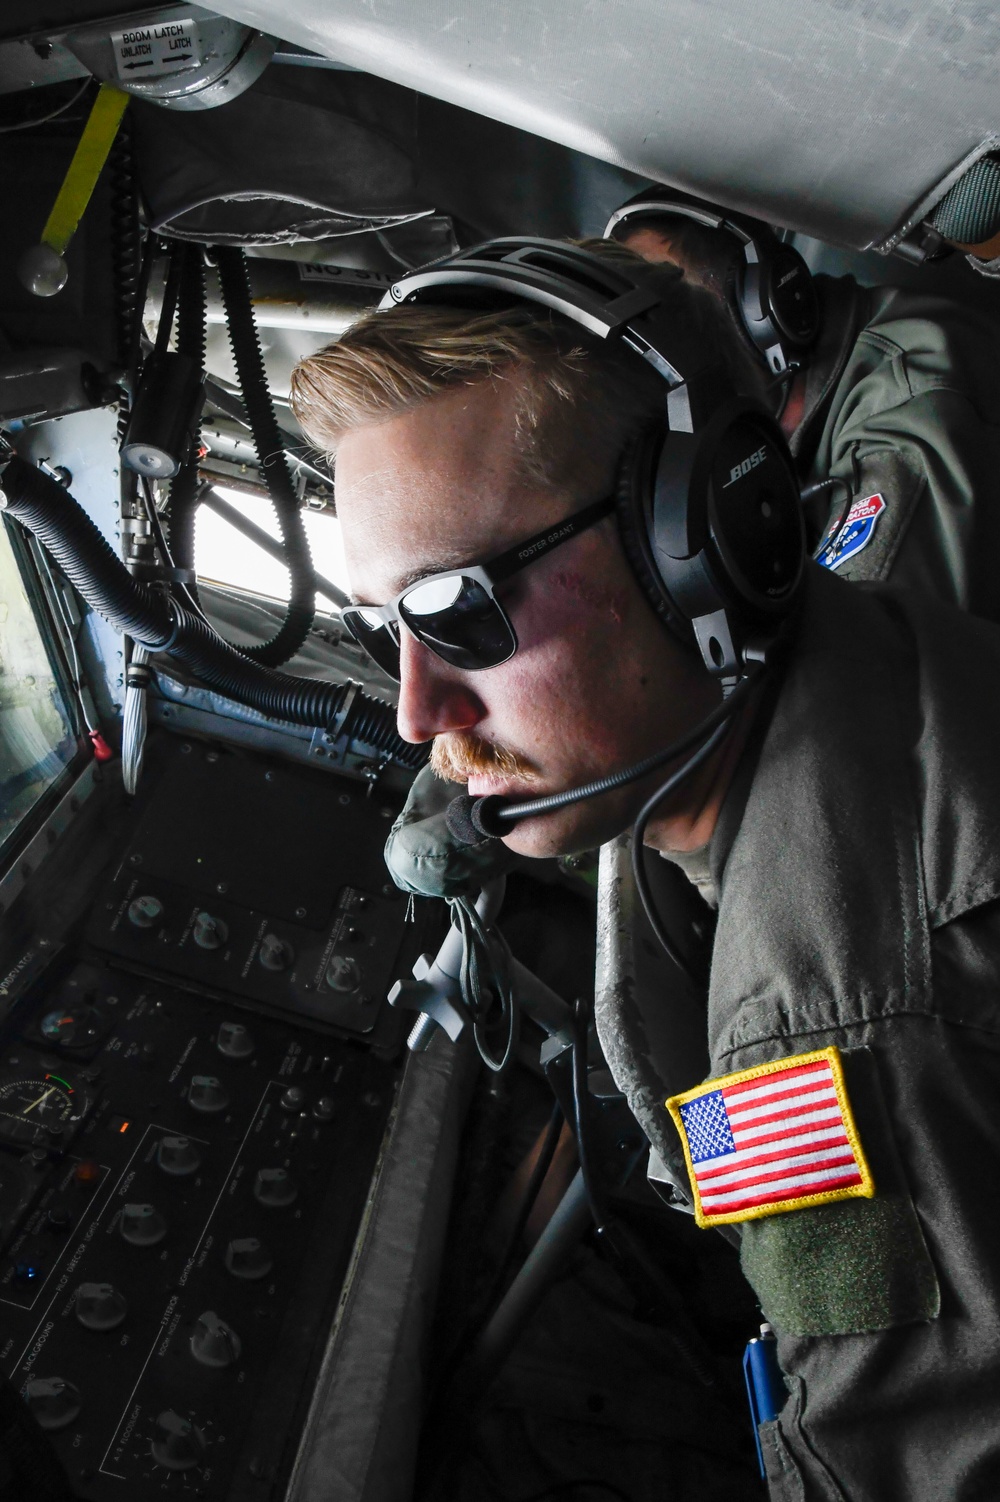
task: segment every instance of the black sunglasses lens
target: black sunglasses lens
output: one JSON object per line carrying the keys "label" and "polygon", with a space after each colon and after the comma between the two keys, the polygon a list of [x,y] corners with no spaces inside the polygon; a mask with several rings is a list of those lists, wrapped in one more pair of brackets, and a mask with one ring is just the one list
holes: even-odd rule
{"label": "black sunglasses lens", "polygon": [[477,579],[463,575],[452,575],[441,579],[430,579],[414,586],[399,603],[400,616],[416,638],[449,664],[465,670],[476,670],[495,666],[509,659],[518,646],[512,628],[503,610]]}
{"label": "black sunglasses lens", "polygon": [[400,677],[400,657],[398,641],[394,631],[376,616],[362,607],[346,607],[342,612],[343,622],[353,637],[383,671],[398,682]]}

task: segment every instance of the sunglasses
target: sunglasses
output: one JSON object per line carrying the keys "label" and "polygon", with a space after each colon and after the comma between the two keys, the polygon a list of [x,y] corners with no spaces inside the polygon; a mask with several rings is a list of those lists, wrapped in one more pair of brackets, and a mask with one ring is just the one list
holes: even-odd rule
{"label": "sunglasses", "polygon": [[510,659],[519,647],[513,625],[494,592],[496,586],[603,519],[616,508],[614,496],[596,502],[484,563],[435,573],[406,587],[387,605],[351,605],[342,609],[342,618],[348,630],[382,670],[398,681],[400,676],[400,622],[420,642],[448,664],[464,670],[478,670],[496,666]]}

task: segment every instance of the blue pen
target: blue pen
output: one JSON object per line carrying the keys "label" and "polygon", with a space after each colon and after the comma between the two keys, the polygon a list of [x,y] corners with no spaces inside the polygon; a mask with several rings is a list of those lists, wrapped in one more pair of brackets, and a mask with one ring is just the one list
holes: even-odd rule
{"label": "blue pen", "polygon": [[777,1343],[771,1325],[763,1323],[760,1336],[749,1340],[743,1359],[743,1367],[761,1476],[766,1476],[758,1429],[759,1424],[776,1418],[787,1398],[788,1394],[777,1359]]}

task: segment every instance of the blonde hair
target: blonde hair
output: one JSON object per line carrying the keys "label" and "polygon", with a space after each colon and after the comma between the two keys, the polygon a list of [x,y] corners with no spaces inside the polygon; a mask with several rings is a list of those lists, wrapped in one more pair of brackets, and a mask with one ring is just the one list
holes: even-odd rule
{"label": "blonde hair", "polygon": [[[333,455],[342,436],[355,428],[383,421],[429,402],[458,387],[506,381],[515,382],[515,439],[526,474],[545,486],[571,484],[592,465],[611,466],[632,437],[664,410],[663,379],[617,341],[604,341],[534,305],[517,302],[486,312],[433,304],[407,304],[365,314],[336,341],[302,360],[292,373],[291,408],[310,443]],[[675,268],[651,265],[613,241],[582,242],[591,251],[643,275],[722,366],[735,390],[757,392],[758,375],[709,293],[683,282]]]}

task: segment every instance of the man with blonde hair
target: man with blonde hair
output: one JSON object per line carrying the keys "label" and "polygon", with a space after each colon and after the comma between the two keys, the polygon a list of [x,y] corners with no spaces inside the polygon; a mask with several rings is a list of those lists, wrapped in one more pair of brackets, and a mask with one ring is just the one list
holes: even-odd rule
{"label": "man with blonde hair", "polygon": [[[1000,1494],[1000,1444],[993,1411],[1000,1384],[1000,787],[1000,641],[994,628],[928,602],[850,586],[802,558],[797,488],[773,423],[754,403],[724,322],[674,274],[575,250],[500,242],[401,279],[395,299],[296,370],[294,408],[311,440],[336,456],[337,506],[356,603],[344,616],[376,660],[399,679],[398,728],[408,740],[432,743],[436,772],[466,786],[473,804],[462,848],[420,848],[402,879],[441,892],[473,883],[500,847],[537,857],[593,848],[641,821],[641,844],[682,858],[718,911],[707,1008],[708,1071],[661,1083],[670,1111],[635,1104],[645,1065],[615,1038],[601,1038],[625,1091],[701,1226],[738,1230],[744,1269],[776,1334],[788,1401],[759,1429],[772,1497],[810,1502],[969,1502]],[[409,809],[432,823],[458,789],[445,784],[437,804]],[[674,997],[646,997],[670,1033]]]}

